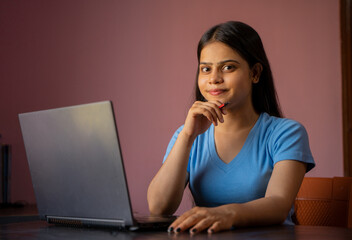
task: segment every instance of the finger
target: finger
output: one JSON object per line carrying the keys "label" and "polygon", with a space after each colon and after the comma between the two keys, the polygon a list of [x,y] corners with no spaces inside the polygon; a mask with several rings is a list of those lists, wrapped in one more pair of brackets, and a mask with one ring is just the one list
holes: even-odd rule
{"label": "finger", "polygon": [[205,105],[204,105],[200,107],[201,110],[203,115],[206,115],[209,120],[210,116],[211,116],[212,121],[211,121],[216,127],[217,125],[217,121],[223,122],[222,116],[219,118],[218,114],[213,106]]}
{"label": "finger", "polygon": [[216,127],[218,123],[217,121],[217,117],[215,116],[214,115],[211,111],[208,110],[210,109],[204,109],[203,115],[207,117],[207,119],[211,122],[212,122]]}
{"label": "finger", "polygon": [[230,230],[230,227],[226,225],[222,224],[218,221],[216,222],[214,222],[211,227],[208,228],[208,233],[214,233],[227,229],[225,230]]}
{"label": "finger", "polygon": [[212,113],[211,108],[204,105],[199,107],[195,109],[194,110],[194,116],[198,115],[202,115],[207,118],[209,122],[212,122],[216,127],[217,123],[217,118],[216,114]]}
{"label": "finger", "polygon": [[223,103],[219,101],[201,102],[197,101],[199,102],[195,102],[194,106],[201,107],[207,106],[207,109],[213,113],[215,118],[219,119],[219,120],[223,119],[223,113],[222,109],[218,108],[222,105],[224,105]]}
{"label": "finger", "polygon": [[223,115],[226,115],[227,113],[227,109],[226,108],[222,108],[221,111]]}
{"label": "finger", "polygon": [[212,220],[209,218],[205,218],[200,221],[190,229],[190,233],[193,234],[198,233],[204,230],[213,224],[213,220]]}
{"label": "finger", "polygon": [[227,114],[227,110],[226,106],[230,103],[226,102],[228,103],[221,104],[219,107],[219,108],[224,116],[225,115]]}
{"label": "finger", "polygon": [[223,115],[222,109],[219,108],[220,105],[221,107],[221,103],[219,102],[214,102],[216,103],[211,102],[207,102],[206,105],[208,110],[211,111],[215,118],[219,119],[220,122],[224,122]]}
{"label": "finger", "polygon": [[179,224],[183,222],[181,221],[185,221],[183,220],[187,218],[183,215],[185,215],[189,212],[187,212],[183,214],[179,217],[169,226],[168,231],[170,232],[174,231]]}
{"label": "finger", "polygon": [[[205,116],[211,122],[213,122],[217,117],[214,111],[212,111],[211,107],[202,102],[203,103],[200,103],[196,102],[196,104],[195,102],[191,108],[191,112],[193,113],[193,116],[199,115],[200,114]],[[210,113],[210,115],[208,114],[206,113]],[[211,114],[211,118],[210,116]]]}
{"label": "finger", "polygon": [[[186,230],[191,228],[196,225],[200,222],[202,222],[203,219],[207,217],[206,216],[198,213],[195,213],[187,218],[176,227],[175,232],[182,232]],[[210,226],[210,223],[209,224]]]}
{"label": "finger", "polygon": [[194,213],[194,209],[198,207],[196,207],[184,213],[175,220],[169,227],[168,231],[172,232],[172,231],[176,230],[177,226],[179,225],[186,219]]}
{"label": "finger", "polygon": [[182,221],[178,222],[177,221],[177,226],[175,223],[174,230],[176,233],[184,231],[190,228],[195,225],[203,219],[206,218],[207,215],[204,214],[201,208],[197,207],[194,208],[187,212],[187,214],[180,219]]}

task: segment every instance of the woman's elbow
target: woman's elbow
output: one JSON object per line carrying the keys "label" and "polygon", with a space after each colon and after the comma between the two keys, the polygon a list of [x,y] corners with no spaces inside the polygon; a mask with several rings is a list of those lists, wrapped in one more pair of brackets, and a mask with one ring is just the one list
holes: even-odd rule
{"label": "woman's elbow", "polygon": [[148,194],[147,199],[148,203],[149,211],[151,215],[168,215],[170,211],[168,210],[169,206],[169,204],[161,199],[160,197],[152,196],[152,194]]}
{"label": "woman's elbow", "polygon": [[287,209],[286,207],[282,207],[280,210],[280,207],[277,211],[275,221],[276,219],[276,224],[283,224],[286,220],[288,216],[290,213],[291,208]]}
{"label": "woman's elbow", "polygon": [[148,198],[148,203],[149,211],[151,215],[162,215],[162,212],[160,206],[158,206],[158,204],[156,202],[149,199]]}
{"label": "woman's elbow", "polygon": [[161,210],[159,210],[161,209],[154,206],[151,206],[149,203],[149,209],[150,215],[156,216],[163,215]]}
{"label": "woman's elbow", "polygon": [[156,216],[167,215],[171,215],[175,212],[171,210],[167,208],[168,207],[163,204],[152,201],[148,201],[149,211],[151,215]]}
{"label": "woman's elbow", "polygon": [[283,213],[279,215],[281,216],[278,216],[277,220],[277,224],[283,224],[287,218],[288,216],[288,212],[283,212]]}

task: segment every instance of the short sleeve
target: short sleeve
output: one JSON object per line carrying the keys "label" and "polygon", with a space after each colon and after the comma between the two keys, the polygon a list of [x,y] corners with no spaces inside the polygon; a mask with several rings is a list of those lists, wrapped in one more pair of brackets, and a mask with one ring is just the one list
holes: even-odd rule
{"label": "short sleeve", "polygon": [[164,163],[168,156],[176,141],[179,134],[182,130],[183,128],[183,124],[182,126],[178,128],[172,137],[170,141],[166,150],[166,152],[163,159],[163,163]]}
{"label": "short sleeve", "polygon": [[273,132],[271,141],[271,153],[274,165],[278,162],[284,160],[296,160],[302,162],[307,163],[307,172],[314,168],[315,164],[313,157],[310,150],[309,144],[308,135],[304,127],[299,123],[290,119],[286,119],[276,126]]}
{"label": "short sleeve", "polygon": [[[165,154],[163,159],[163,163],[164,163],[172,149],[177,139],[179,134],[182,130],[184,126],[182,124],[182,126],[178,128],[172,137],[169,143]],[[188,173],[189,171],[189,164],[188,162],[187,171]],[[193,150],[193,145],[192,148]]]}

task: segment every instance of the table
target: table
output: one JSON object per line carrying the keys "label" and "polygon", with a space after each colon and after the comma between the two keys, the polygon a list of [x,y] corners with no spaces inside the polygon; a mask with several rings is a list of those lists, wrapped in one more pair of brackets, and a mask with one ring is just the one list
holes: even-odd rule
{"label": "table", "polygon": [[11,206],[5,207],[0,208],[0,224],[11,223],[28,221],[32,221],[39,220],[39,217],[36,205],[28,205],[20,206],[15,205]]}
{"label": "table", "polygon": [[78,239],[107,239],[139,240],[164,239],[190,239],[194,240],[209,239],[219,240],[234,239],[247,240],[245,239],[257,240],[255,239],[266,240],[268,239],[273,240],[312,240],[316,239],[323,240],[352,240],[352,229],[333,227],[307,226],[278,226],[264,227],[246,228],[223,232],[210,235],[206,233],[201,233],[191,237],[188,232],[179,234],[170,234],[164,231],[132,232],[109,229],[77,228],[54,225],[50,225],[43,221],[33,221],[31,222],[13,223],[0,225],[0,239],[19,239],[23,240],[30,239],[50,239],[52,240],[67,239],[73,240]]}

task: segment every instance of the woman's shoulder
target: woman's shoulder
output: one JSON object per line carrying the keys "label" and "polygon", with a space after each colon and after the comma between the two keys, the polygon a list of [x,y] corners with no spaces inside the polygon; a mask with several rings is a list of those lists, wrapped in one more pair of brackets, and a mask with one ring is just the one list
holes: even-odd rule
{"label": "woman's shoulder", "polygon": [[268,137],[272,139],[284,139],[287,137],[301,138],[301,137],[305,138],[309,137],[308,136],[307,132],[304,126],[299,122],[295,120],[288,118],[283,118],[272,116],[266,113],[262,113],[261,116],[260,126],[258,131],[261,133],[260,135]]}
{"label": "woman's shoulder", "polygon": [[287,159],[292,159],[308,163],[307,172],[315,166],[314,160],[309,146],[309,139],[308,134],[304,126],[299,122],[295,120],[287,118],[280,118],[267,115],[269,114],[264,114],[263,118],[263,122],[267,124],[267,128],[263,127],[264,136],[267,138],[268,148],[273,157],[274,162]]}
{"label": "woman's shoulder", "polygon": [[297,128],[304,129],[304,128],[303,124],[302,124],[296,120],[295,120],[288,118],[283,118],[269,115],[269,114],[264,112],[264,113],[261,114],[261,125],[266,127],[278,130],[281,129],[288,129]]}

